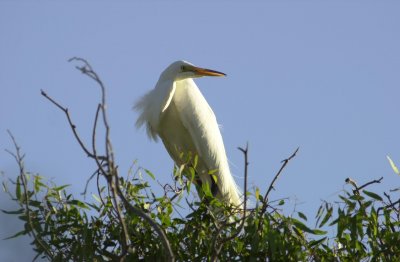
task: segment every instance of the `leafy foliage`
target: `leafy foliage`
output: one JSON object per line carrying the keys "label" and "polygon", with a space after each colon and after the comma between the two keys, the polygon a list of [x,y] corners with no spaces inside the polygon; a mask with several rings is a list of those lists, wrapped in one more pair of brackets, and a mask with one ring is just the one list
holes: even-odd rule
{"label": "leafy foliage", "polygon": [[[259,259],[295,261],[315,260],[320,261],[352,261],[371,260],[396,261],[400,259],[399,203],[386,202],[379,194],[364,190],[358,195],[346,191],[340,197],[341,201],[335,204],[323,203],[317,215],[317,228],[311,228],[306,224],[307,218],[303,213],[299,213],[297,218],[283,215],[276,207],[269,206],[268,211],[261,215],[262,202],[258,201],[255,208],[247,211],[243,228],[239,227],[244,214],[232,213],[232,209],[208,194],[202,201],[190,204],[191,212],[181,218],[174,210],[184,200],[177,198],[172,201],[168,193],[160,197],[153,194],[147,181],[137,178],[126,180],[120,179],[120,185],[128,201],[145,212],[165,231],[177,261],[202,260],[211,260],[215,257],[222,261],[241,261],[245,259]],[[94,198],[92,202],[75,199],[73,195],[67,193],[68,186],[47,185],[39,175],[23,174],[26,178],[28,190],[24,193],[24,185],[19,176],[15,184],[14,200],[20,204],[21,208],[17,210],[4,212],[15,215],[25,223],[24,229],[17,233],[13,237],[35,232],[33,244],[38,255],[57,261],[107,261],[120,260],[123,253],[121,241],[123,232],[115,211],[114,202],[106,187],[100,188],[101,195]],[[158,236],[146,221],[125,209],[123,213],[127,226],[130,240],[128,251],[123,258],[128,261],[140,260],[144,258],[158,260],[166,256],[165,252]],[[327,227],[334,229],[335,235],[330,235],[325,231]],[[224,241],[234,234],[238,234],[233,240]],[[189,193],[183,190],[179,193],[185,196]]]}

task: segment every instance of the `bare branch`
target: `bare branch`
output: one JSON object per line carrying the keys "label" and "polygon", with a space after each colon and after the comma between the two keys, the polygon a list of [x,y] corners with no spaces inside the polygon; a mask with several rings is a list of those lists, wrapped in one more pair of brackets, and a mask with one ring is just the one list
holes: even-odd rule
{"label": "bare branch", "polygon": [[[94,158],[94,156],[86,147],[78,134],[76,130],[76,126],[73,122],[71,118],[69,113],[68,108],[64,107],[59,103],[49,96],[47,94],[44,90],[41,90],[41,95],[43,96],[56,106],[62,111],[63,111],[67,118],[68,122],[75,137],[81,147],[87,155],[88,156],[92,158]],[[100,157],[100,159],[104,159],[104,157]]]}
{"label": "bare branch", "polygon": [[[101,102],[97,107],[92,133],[92,152],[89,151],[80,138],[72,121],[67,108],[64,107],[46,94],[43,90],[41,91],[42,95],[64,112],[76,139],[86,154],[90,157],[94,159],[97,165],[99,174],[103,175],[107,179],[108,189],[110,190],[114,208],[118,219],[122,227],[123,234],[122,249],[122,254],[119,258],[123,261],[128,251],[129,236],[124,216],[123,215],[119,201],[121,199],[124,207],[130,212],[142,218],[150,224],[152,228],[156,231],[161,240],[170,261],[174,261],[174,255],[166,235],[160,226],[143,211],[131,205],[124,195],[119,185],[119,179],[117,167],[115,165],[114,156],[110,135],[110,127],[108,121],[106,109],[106,89],[104,84],[88,62],[84,58],[74,57],[67,61],[78,61],[83,63],[83,66],[77,66],[76,68],[96,82],[101,87]],[[98,119],[100,116],[100,112],[106,132],[105,137],[105,156],[98,156],[96,148],[96,134]],[[99,184],[98,185],[99,179],[97,179],[97,185],[100,196],[101,194]],[[101,198],[103,205],[105,204]]]}
{"label": "bare branch", "polygon": [[7,130],[7,132],[11,138],[14,145],[15,151],[15,153],[11,153],[13,152],[7,150],[15,159],[17,162],[19,169],[19,176],[21,179],[24,192],[24,197],[23,197],[25,208],[26,215],[28,224],[30,229],[29,233],[32,233],[33,237],[38,244],[44,251],[49,258],[53,260],[54,256],[52,252],[46,245],[42,240],[36,233],[32,220],[32,217],[30,213],[29,200],[29,196],[27,186],[28,188],[25,173],[26,175],[23,161],[24,155],[21,155],[20,147],[18,145],[15,138],[11,132],[11,131]]}
{"label": "bare branch", "polygon": [[264,194],[263,202],[259,215],[260,216],[259,220],[258,231],[260,231],[262,227],[263,220],[262,217],[266,211],[268,206],[268,198],[270,193],[274,187],[275,183],[280,175],[289,162],[294,158],[299,150],[299,146],[292,154],[290,157],[281,161],[283,163],[281,167],[276,174],[274,178],[270,184],[268,189],[265,195]]}
{"label": "bare branch", "polygon": [[239,150],[243,153],[244,157],[244,198],[243,211],[243,215],[241,219],[241,222],[235,233],[228,237],[219,241],[218,245],[216,245],[216,242],[218,237],[220,233],[227,224],[224,225],[219,228],[213,240],[214,251],[212,257],[211,256],[211,261],[216,261],[218,260],[218,256],[222,249],[222,247],[226,242],[230,241],[238,236],[242,230],[244,226],[247,215],[247,191],[248,169],[248,164],[249,166],[248,157],[248,142],[245,149],[238,147]]}
{"label": "bare branch", "polygon": [[118,194],[123,202],[126,209],[130,212],[140,217],[149,223],[157,233],[161,239],[163,245],[167,252],[168,257],[168,261],[173,261],[175,260],[173,252],[167,237],[165,233],[157,223],[149,216],[146,213],[139,209],[131,205],[127,200],[123,194],[123,193],[119,187],[117,187]]}
{"label": "bare branch", "polygon": [[398,209],[395,209],[396,212],[398,217],[400,216],[400,199],[396,200],[398,201],[392,202],[390,195],[389,195],[385,192],[384,194],[387,199],[388,199],[389,202],[390,203],[382,207],[379,207],[377,210],[378,215],[380,211],[384,209],[394,208],[397,204],[399,206]]}
{"label": "bare branch", "polygon": [[359,187],[358,190],[360,190],[372,184],[377,183],[382,183],[380,182],[384,179],[383,178],[382,176],[381,178],[377,180],[373,180],[369,182],[368,182],[365,184]]}
{"label": "bare branch", "polygon": [[282,160],[282,164],[283,163],[281,167],[275,176],[270,185],[268,189],[266,194],[265,194],[263,202],[264,202],[264,205],[268,205],[266,204],[268,201],[268,197],[272,189],[274,189],[274,187],[275,183],[282,172],[291,159],[293,159],[296,155],[299,149],[299,146],[290,157],[286,159]]}
{"label": "bare branch", "polygon": [[[93,157],[99,169],[106,179],[110,189],[111,189],[112,199],[114,203],[113,205],[117,215],[117,217],[122,227],[123,234],[122,235],[122,250],[121,259],[124,259],[128,251],[128,243],[130,240],[124,216],[123,216],[121,208],[119,204],[119,199],[117,190],[119,177],[118,176],[117,170],[114,165],[114,157],[111,144],[110,137],[110,128],[108,124],[106,110],[105,87],[103,83],[91,66],[85,59],[75,57],[69,60],[70,62],[74,60],[80,61],[84,63],[84,66],[81,67],[77,67],[77,69],[94,80],[100,85],[102,97],[101,102],[98,106],[96,112],[94,124],[92,134],[92,143]],[[106,144],[106,162],[107,170],[104,170],[103,165],[101,164],[97,155],[96,144],[96,133],[98,117],[99,117],[100,109],[103,117],[103,122],[106,129],[106,134],[105,138]]]}

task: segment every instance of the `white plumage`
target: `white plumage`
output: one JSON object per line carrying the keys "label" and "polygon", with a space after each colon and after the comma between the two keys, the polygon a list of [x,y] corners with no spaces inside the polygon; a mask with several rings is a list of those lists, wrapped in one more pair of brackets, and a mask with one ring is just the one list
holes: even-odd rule
{"label": "white plumage", "polygon": [[[166,68],[161,75],[155,87],[135,104],[134,108],[140,113],[136,123],[137,128],[145,125],[150,138],[156,141],[159,136],[172,159],[178,167],[185,163],[181,158],[182,154],[198,155],[198,163],[195,171],[202,183],[208,183],[217,197],[236,206],[241,206],[241,201],[239,196],[240,192],[231,174],[222,138],[215,115],[192,78],[207,76],[224,76],[225,74],[212,70],[197,67],[185,61],[176,61]],[[218,170],[214,173],[217,177],[216,185],[209,174],[209,170]]]}

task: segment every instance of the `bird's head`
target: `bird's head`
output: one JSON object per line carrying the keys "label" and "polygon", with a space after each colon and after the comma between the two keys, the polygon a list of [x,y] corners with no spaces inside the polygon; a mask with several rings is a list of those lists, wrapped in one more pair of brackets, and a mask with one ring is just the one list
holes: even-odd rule
{"label": "bird's head", "polygon": [[175,81],[177,81],[189,78],[196,78],[206,76],[227,76],[224,73],[209,69],[197,67],[190,63],[185,61],[176,61],[171,64],[171,65],[167,67],[161,75],[160,78],[168,79],[172,79]]}

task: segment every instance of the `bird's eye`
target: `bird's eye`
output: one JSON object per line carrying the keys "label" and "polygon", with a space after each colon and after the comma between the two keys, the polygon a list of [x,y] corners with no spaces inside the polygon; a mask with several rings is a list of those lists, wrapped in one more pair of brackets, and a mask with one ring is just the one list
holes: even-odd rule
{"label": "bird's eye", "polygon": [[182,65],[181,68],[182,72],[183,70],[184,72],[185,66]]}

